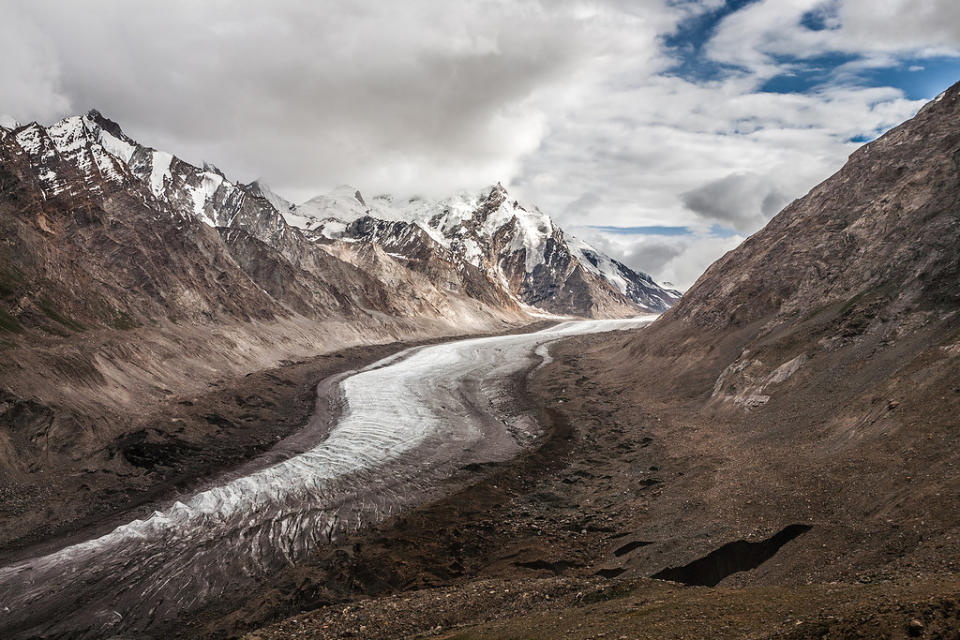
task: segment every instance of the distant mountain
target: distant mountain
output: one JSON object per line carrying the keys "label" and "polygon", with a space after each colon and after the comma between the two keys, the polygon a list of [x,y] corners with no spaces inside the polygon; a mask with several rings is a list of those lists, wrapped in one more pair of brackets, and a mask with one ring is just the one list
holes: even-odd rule
{"label": "distant mountain", "polygon": [[395,255],[411,259],[422,255],[425,250],[439,253],[459,264],[474,266],[524,304],[555,313],[594,316],[634,314],[639,310],[663,312],[679,298],[680,292],[659,286],[649,275],[636,272],[578,239],[566,234],[538,209],[522,205],[498,184],[477,194],[465,194],[437,201],[415,198],[402,201],[387,194],[367,199],[353,187],[341,187],[330,194],[315,198],[299,206],[290,206],[285,213],[288,221],[330,239],[341,241],[379,244]]}
{"label": "distant mountain", "polygon": [[[434,305],[398,296],[375,277],[328,254],[294,228],[255,189],[229,181],[214,166],[194,167],[170,154],[139,145],[124,135],[116,124],[95,113],[67,119],[47,128],[34,123],[12,130],[0,130],[0,159],[6,250],[0,249],[0,263],[10,283],[11,305],[6,312],[19,324],[71,332],[39,309],[41,297],[86,327],[111,326],[115,317],[127,318],[123,324],[148,325],[170,318],[192,321],[231,321],[303,315],[313,319],[360,318],[382,313],[395,317],[441,317],[457,296],[453,291],[423,291]],[[504,307],[486,308],[461,296],[464,303],[475,308],[477,318],[518,314]]]}

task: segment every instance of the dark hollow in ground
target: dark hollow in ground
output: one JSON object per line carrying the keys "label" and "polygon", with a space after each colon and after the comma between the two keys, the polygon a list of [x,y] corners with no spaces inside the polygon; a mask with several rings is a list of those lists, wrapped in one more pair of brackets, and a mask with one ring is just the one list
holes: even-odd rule
{"label": "dark hollow in ground", "polygon": [[655,579],[668,580],[692,586],[714,586],[731,574],[754,569],[773,557],[782,546],[811,529],[809,525],[791,524],[769,538],[760,542],[753,543],[741,540],[725,544],[707,555],[681,567],[666,568],[650,577]]}
{"label": "dark hollow in ground", "polygon": [[627,543],[616,549],[613,554],[617,557],[620,557],[629,553],[637,549],[652,544],[648,541],[639,541],[635,540]]}

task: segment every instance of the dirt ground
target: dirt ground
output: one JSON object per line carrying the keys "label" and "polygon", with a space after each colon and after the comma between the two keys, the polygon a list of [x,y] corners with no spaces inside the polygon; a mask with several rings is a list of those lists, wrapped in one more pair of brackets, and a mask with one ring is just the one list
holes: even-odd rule
{"label": "dirt ground", "polygon": [[443,638],[449,640],[477,640],[628,639],[775,638],[788,640],[859,638],[957,638],[960,627],[960,584],[956,581],[922,581],[873,585],[827,584],[742,589],[690,587],[654,580],[627,580],[544,578],[528,580],[477,580],[461,586],[408,592],[384,598],[325,607],[250,634],[247,640],[278,640],[289,638]]}

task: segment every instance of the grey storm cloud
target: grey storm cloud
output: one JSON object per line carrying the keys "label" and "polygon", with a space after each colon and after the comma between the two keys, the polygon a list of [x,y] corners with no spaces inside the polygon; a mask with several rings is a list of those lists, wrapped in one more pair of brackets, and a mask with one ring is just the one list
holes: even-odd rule
{"label": "grey storm cloud", "polygon": [[620,261],[629,267],[644,272],[660,273],[669,262],[682,255],[688,246],[687,242],[668,242],[660,240],[655,237],[647,237],[638,242],[627,245],[618,245],[615,239],[601,233],[589,233],[584,236],[597,248],[606,253],[617,256]]}
{"label": "grey storm cloud", "polygon": [[790,200],[770,178],[750,173],[734,173],[682,194],[682,199],[685,206],[707,220],[722,226],[728,226],[742,232],[750,232],[755,230],[776,213]]}
{"label": "grey storm cloud", "polygon": [[662,242],[648,241],[644,243],[632,246],[629,251],[625,252],[622,257],[622,262],[635,269],[643,271],[647,270],[661,274],[663,268],[672,260],[683,254],[686,247],[682,245],[673,245]]}
{"label": "grey storm cloud", "polygon": [[566,205],[563,209],[563,216],[573,219],[582,219],[599,205],[602,203],[602,198],[593,192],[586,192],[581,195]]}
{"label": "grey storm cloud", "polygon": [[241,179],[265,175],[276,187],[308,192],[313,184],[359,178],[370,189],[430,187],[435,173],[438,190],[451,183],[496,180],[511,160],[539,144],[543,115],[524,103],[538,87],[560,80],[577,61],[581,40],[573,18],[565,11],[550,12],[535,2],[499,3],[372,2],[366,1],[241,3],[172,1],[152,4],[103,1],[64,2],[13,3],[0,27],[0,44],[5,70],[0,73],[0,112],[21,120],[54,119],[96,107],[143,142],[178,153],[193,161],[210,160]]}

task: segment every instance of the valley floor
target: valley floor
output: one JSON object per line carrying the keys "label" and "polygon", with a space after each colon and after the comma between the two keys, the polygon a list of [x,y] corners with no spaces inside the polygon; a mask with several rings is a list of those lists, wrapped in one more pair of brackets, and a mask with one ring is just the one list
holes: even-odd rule
{"label": "valley floor", "polygon": [[[958,638],[960,627],[960,558],[954,513],[938,513],[926,522],[862,517],[862,490],[844,491],[861,471],[826,460],[818,467],[808,462],[819,454],[800,451],[790,429],[762,429],[773,441],[759,440],[749,421],[718,423],[694,401],[648,397],[642,389],[626,388],[608,375],[610,335],[572,337],[551,347],[552,363],[513,379],[515,413],[534,412],[547,433],[539,447],[507,462],[467,467],[449,496],[317,551],[309,560],[287,568],[250,592],[170,625],[170,638],[405,638],[416,637],[467,638]],[[363,365],[408,344],[353,348],[242,377],[181,403],[157,420],[182,420],[184,432],[164,430],[175,438],[189,438],[192,426],[221,422],[219,446],[175,446],[176,439],[149,437],[131,443],[129,455],[154,468],[152,472],[96,487],[103,500],[76,500],[76,493],[64,492],[61,503],[74,505],[70,517],[52,515],[38,536],[61,543],[109,528],[178,493],[201,485],[213,470],[237,465],[301,425],[314,407],[314,390],[319,379]],[[955,497],[917,476],[913,489],[945,504]],[[9,543],[4,557],[33,554],[40,548],[24,537],[25,550]],[[663,571],[665,576],[701,587],[649,579]],[[51,495],[68,481],[51,481]],[[3,500],[7,512],[20,502]],[[771,449],[787,453],[765,458]],[[6,512],[2,522],[17,522]],[[784,414],[782,424],[796,424]]]}
{"label": "valley floor", "polygon": [[[540,448],[508,463],[478,471],[478,482],[443,500],[340,544],[280,576],[238,611],[213,612],[180,631],[187,637],[237,635],[248,629],[248,640],[291,638],[746,638],[960,638],[960,556],[956,555],[955,514],[941,513],[934,522],[864,521],[858,505],[864,496],[844,497],[843,488],[859,471],[842,467],[803,470],[803,456],[788,445],[786,457],[763,459],[768,441],[742,447],[745,434],[710,423],[715,417],[699,417],[693,403],[644,397],[642,389],[626,392],[605,376],[606,360],[591,353],[606,337],[576,337],[553,348],[554,362],[536,373],[527,387],[518,379],[517,409],[540,407],[540,418],[551,434]],[[670,568],[665,577],[707,586],[687,586],[648,578]],[[262,627],[299,611],[310,612]],[[811,481],[823,486],[811,492]]]}
{"label": "valley floor", "polygon": [[[71,543],[93,538],[135,518],[147,517],[161,504],[192,493],[221,474],[253,460],[282,439],[302,428],[317,407],[317,384],[326,378],[362,367],[411,346],[460,339],[463,335],[440,338],[358,346],[294,361],[284,361],[277,367],[212,381],[203,392],[173,397],[134,419],[135,426],[112,442],[103,443],[103,458],[118,460],[116,465],[90,461],[82,472],[49,464],[28,475],[24,481],[0,483],[0,566],[49,552]],[[538,322],[512,331],[535,331],[551,323]]]}

